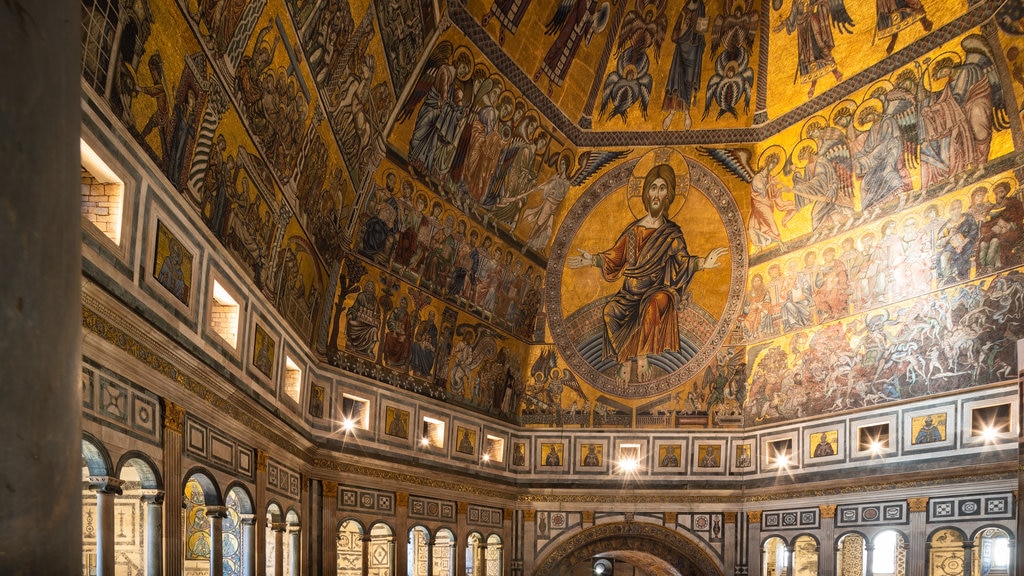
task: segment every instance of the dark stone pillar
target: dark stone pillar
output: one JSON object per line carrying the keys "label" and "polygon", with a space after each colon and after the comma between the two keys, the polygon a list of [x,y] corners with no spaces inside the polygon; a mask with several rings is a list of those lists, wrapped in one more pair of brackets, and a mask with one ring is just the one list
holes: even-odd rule
{"label": "dark stone pillar", "polygon": [[0,519],[0,574],[78,574],[82,571],[81,400],[80,386],[81,290],[80,162],[79,157],[80,109],[80,3],[54,0],[10,0],[0,3],[0,62],[0,172],[5,176],[0,196],[0,301],[0,362],[4,394],[0,409],[0,486],[4,486]]}

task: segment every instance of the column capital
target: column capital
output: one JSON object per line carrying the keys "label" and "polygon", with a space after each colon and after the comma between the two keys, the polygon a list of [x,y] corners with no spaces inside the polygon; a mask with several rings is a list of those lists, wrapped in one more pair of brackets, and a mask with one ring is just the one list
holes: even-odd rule
{"label": "column capital", "polygon": [[240,524],[248,526],[252,526],[256,524],[257,520],[257,516],[254,514],[239,514],[240,521],[239,519]]}
{"label": "column capital", "polygon": [[[582,520],[584,524],[594,524],[594,510],[583,510],[582,513]],[[628,514],[627,516],[627,521],[630,521]]]}
{"label": "column capital", "polygon": [[283,522],[277,522],[275,523],[271,523],[270,526],[271,531],[276,532],[286,532],[287,524]]}
{"label": "column capital", "polygon": [[664,522],[666,527],[674,527],[677,523],[678,517],[678,513],[674,511],[669,511],[664,513]]}
{"label": "column capital", "polygon": [[228,513],[228,508],[224,506],[207,506],[205,509],[206,516],[212,518],[223,518],[227,517]]}
{"label": "column capital", "polygon": [[364,543],[368,543],[372,541],[372,535],[368,533],[365,533],[360,535],[360,541]]}
{"label": "column capital", "polygon": [[523,509],[524,519],[527,522],[534,522],[536,515],[536,509]]}
{"label": "column capital", "polygon": [[753,524],[760,524],[761,520],[762,510],[753,510],[746,512],[748,523]]}
{"label": "column capital", "polygon": [[908,498],[907,500],[910,513],[911,512],[927,512],[927,506],[929,501],[929,497],[918,497],[916,498]]}
{"label": "column capital", "polygon": [[287,531],[291,534],[297,534],[299,533],[301,529],[301,525],[299,524],[294,524],[288,523],[287,525],[286,523],[287,529]]}
{"label": "column capital", "polygon": [[167,399],[163,399],[164,415],[164,425],[165,429],[172,430],[179,433],[183,433],[183,419],[186,412],[184,408]]}
{"label": "column capital", "polygon": [[338,485],[335,481],[322,480],[323,494],[324,498],[336,498],[338,490]]}
{"label": "column capital", "polygon": [[820,516],[824,519],[834,519],[837,509],[837,505],[831,504],[829,505],[819,505]]}
{"label": "column capital", "polygon": [[89,476],[89,489],[102,494],[112,494],[119,495],[123,494],[122,488],[124,481],[114,477],[100,476]]}
{"label": "column capital", "polygon": [[268,453],[261,449],[257,448],[256,452],[257,470],[260,472],[267,472]]}
{"label": "column capital", "polygon": [[969,550],[975,548],[975,542],[972,540],[967,540],[962,542],[962,546],[965,550]]}
{"label": "column capital", "polygon": [[142,502],[155,505],[161,505],[164,503],[165,493],[161,490],[144,490],[141,499]]}
{"label": "column capital", "polygon": [[457,514],[465,516],[468,511],[468,503],[466,502],[459,501],[455,504],[457,504]]}
{"label": "column capital", "polygon": [[395,496],[396,505],[399,507],[407,507],[408,503],[409,494],[404,492],[397,492]]}
{"label": "column capital", "polygon": [[724,520],[725,524],[736,524],[737,522],[738,512],[724,512]]}

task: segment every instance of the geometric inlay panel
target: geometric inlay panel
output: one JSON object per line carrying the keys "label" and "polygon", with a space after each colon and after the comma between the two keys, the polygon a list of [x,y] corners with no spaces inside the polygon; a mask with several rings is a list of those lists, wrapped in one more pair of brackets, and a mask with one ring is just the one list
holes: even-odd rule
{"label": "geometric inlay panel", "polygon": [[239,441],[230,435],[203,421],[196,418],[190,414],[186,414],[183,425],[185,450],[189,457],[231,474],[237,475],[250,480],[254,480],[254,472],[252,464],[254,448]]}
{"label": "geometric inlay panel", "polygon": [[1013,492],[1002,492],[998,493],[975,495],[966,495],[953,497],[933,498],[929,500],[928,521],[999,519],[1013,518]]}
{"label": "geometric inlay panel", "polygon": [[906,501],[892,501],[890,502],[876,502],[868,504],[852,504],[839,506],[836,513],[836,526],[843,526],[898,524],[905,524],[909,522],[908,506]]}
{"label": "geometric inlay panel", "polygon": [[411,518],[441,520],[450,520],[454,521],[456,518],[456,506],[454,501],[439,500],[417,496],[410,495],[408,503],[408,516]]}
{"label": "geometric inlay panel", "polygon": [[268,459],[267,467],[268,479],[268,488],[273,490],[283,495],[289,496],[295,499],[299,499],[300,495],[300,489],[299,485],[300,481],[299,474],[295,471],[272,459]]}
{"label": "geometric inlay panel", "polygon": [[358,487],[339,487],[337,499],[337,509],[365,512],[372,512],[390,515],[394,515],[395,497],[394,492],[388,492]]}
{"label": "geometric inlay panel", "polygon": [[113,428],[121,430],[150,444],[161,445],[161,436],[159,397],[139,387],[126,378],[94,363],[87,358],[83,358],[81,380],[82,404],[84,414],[94,419],[110,424]]}
{"label": "geometric inlay panel", "polygon": [[818,528],[819,508],[803,509],[774,512],[764,512],[762,515],[762,529],[785,530],[812,528]]}
{"label": "geometric inlay panel", "polygon": [[467,512],[467,522],[474,525],[491,526],[500,528],[503,524],[503,510],[499,508],[493,508],[473,505],[469,505]]}

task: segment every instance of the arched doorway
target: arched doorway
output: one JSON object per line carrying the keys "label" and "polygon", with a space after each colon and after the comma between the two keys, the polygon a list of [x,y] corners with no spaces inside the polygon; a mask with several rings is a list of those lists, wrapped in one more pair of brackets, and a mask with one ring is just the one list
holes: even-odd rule
{"label": "arched doorway", "polygon": [[678,576],[685,574],[719,576],[723,574],[721,566],[714,561],[708,552],[682,534],[657,525],[632,522],[599,525],[564,537],[564,541],[537,564],[535,576],[553,576],[572,573],[573,567],[584,563],[589,566],[593,558],[597,556],[621,560],[645,569],[648,573],[670,576]]}

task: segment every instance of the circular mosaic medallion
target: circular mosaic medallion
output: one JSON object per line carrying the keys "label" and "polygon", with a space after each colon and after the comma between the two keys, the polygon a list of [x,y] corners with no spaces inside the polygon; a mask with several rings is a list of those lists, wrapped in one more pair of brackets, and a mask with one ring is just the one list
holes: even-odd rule
{"label": "circular mosaic medallion", "polygon": [[625,398],[642,398],[665,393],[693,377],[710,362],[725,340],[741,310],[747,266],[747,251],[743,220],[735,200],[722,181],[702,164],[670,148],[660,148],[614,167],[585,190],[566,215],[552,244],[545,290],[551,333],[561,355],[579,377],[604,393]]}

